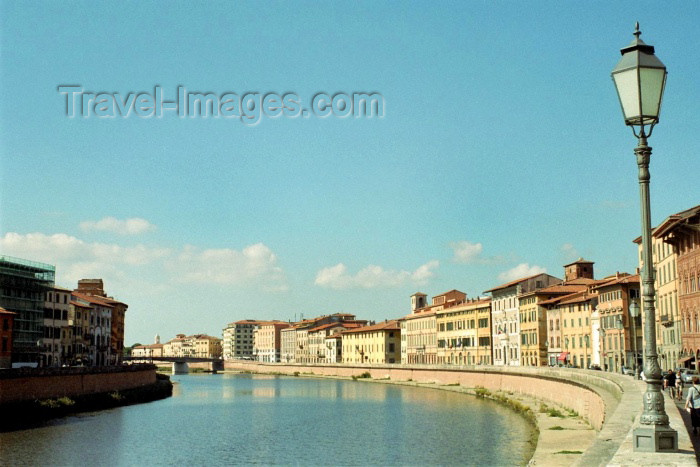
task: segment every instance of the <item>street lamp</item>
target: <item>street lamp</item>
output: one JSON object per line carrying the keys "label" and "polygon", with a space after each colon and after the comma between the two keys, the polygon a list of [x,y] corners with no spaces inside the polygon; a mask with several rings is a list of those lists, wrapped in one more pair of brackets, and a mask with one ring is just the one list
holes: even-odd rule
{"label": "street lamp", "polygon": [[620,345],[620,367],[621,372],[624,372],[623,367],[626,367],[625,348],[623,334],[623,330],[624,328],[622,318],[621,316],[617,316],[616,321],[615,319]]}
{"label": "street lamp", "polygon": [[606,363],[605,364],[605,359],[607,356],[605,350],[605,328],[601,326],[600,330],[600,334],[601,340],[603,343],[603,358],[600,359],[603,361],[599,362],[603,364],[603,371],[608,371],[608,367]]}
{"label": "street lamp", "polygon": [[678,443],[677,432],[669,427],[669,418],[664,409],[664,402],[661,386],[662,382],[656,347],[654,299],[655,295],[653,274],[649,188],[649,162],[652,148],[647,145],[647,137],[650,137],[654,126],[659,121],[659,113],[667,74],[665,66],[654,54],[654,47],[646,44],[639,37],[641,33],[637,22],[633,40],[630,45],[620,50],[622,57],[612,72],[612,76],[623,112],[625,124],[632,127],[633,133],[638,139],[638,145],[635,150],[637,160],[640,191],[643,267],[642,272],[642,294],[644,302],[644,336],[646,340],[645,351],[644,371],[646,378],[646,391],[643,397],[644,408],[640,420],[641,426],[634,430],[634,450],[648,452],[670,452],[677,451]]}
{"label": "street lamp", "polygon": [[638,374],[638,360],[637,345],[636,324],[636,320],[640,313],[639,301],[635,298],[636,299],[631,299],[629,306],[629,313],[631,318],[632,324],[632,332],[634,359],[634,374],[636,378]]}

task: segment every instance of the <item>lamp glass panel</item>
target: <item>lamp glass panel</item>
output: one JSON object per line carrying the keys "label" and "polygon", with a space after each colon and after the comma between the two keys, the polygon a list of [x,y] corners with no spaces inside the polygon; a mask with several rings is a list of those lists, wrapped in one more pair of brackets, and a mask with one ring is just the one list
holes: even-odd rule
{"label": "lamp glass panel", "polygon": [[662,97],[665,73],[665,69],[651,68],[641,68],[640,73],[642,104],[642,113],[647,121],[650,123],[658,118],[660,105]]}
{"label": "lamp glass panel", "polygon": [[637,69],[634,68],[613,74],[613,77],[623,110],[625,120],[627,121],[639,118],[641,114],[639,94]]}

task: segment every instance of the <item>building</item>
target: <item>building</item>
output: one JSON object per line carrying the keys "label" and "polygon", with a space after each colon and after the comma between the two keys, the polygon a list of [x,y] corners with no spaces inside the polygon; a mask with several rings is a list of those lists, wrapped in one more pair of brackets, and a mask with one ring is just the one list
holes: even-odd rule
{"label": "building", "polygon": [[387,364],[400,363],[400,348],[401,341],[400,328],[396,319],[372,325],[344,331],[342,335],[342,363],[374,363]]}
{"label": "building", "polygon": [[[565,338],[562,334],[563,326],[560,304],[562,297],[579,292],[587,291],[592,285],[596,284],[594,277],[594,262],[580,258],[574,262],[564,265],[565,280],[561,283],[524,293],[519,296],[519,314],[521,333],[520,337],[521,353],[521,366],[551,366],[567,364],[567,355],[561,355],[564,350],[562,344],[566,344]],[[590,323],[590,314],[582,318],[584,322]],[[586,360],[584,356],[584,363],[587,367]]]}
{"label": "building", "polygon": [[342,363],[342,333],[338,332],[330,335],[325,338],[326,352],[326,363]]}
{"label": "building", "polygon": [[88,358],[91,365],[98,366],[112,365],[116,364],[116,357],[112,355],[111,337],[112,335],[112,313],[115,305],[113,305],[100,296],[96,296],[74,291],[72,294],[72,301],[79,303],[90,308],[89,317],[88,347]]}
{"label": "building", "polygon": [[[664,231],[663,227],[673,220],[669,216],[659,227],[652,229],[652,259],[655,273],[654,282],[656,297],[655,309],[656,329],[656,340],[659,366],[662,370],[675,369],[682,354],[681,337],[681,323],[678,301],[677,255],[673,245],[664,242],[658,233]],[[643,266],[641,236],[634,240],[638,247],[640,271]],[[640,298],[640,309],[644,308]]]}
{"label": "building", "polygon": [[134,346],[131,351],[131,357],[136,358],[142,358],[145,360],[156,357],[163,357],[164,355],[163,351],[164,345],[159,343],[154,343],[156,344]]}
{"label": "building", "polygon": [[617,273],[593,288],[597,295],[596,310],[598,331],[594,337],[600,339],[600,346],[601,354],[600,359],[602,368],[612,372],[622,372],[623,368],[636,368],[641,367],[643,350],[641,337],[643,332],[641,316],[633,320],[630,311],[631,300],[638,300],[640,295],[640,275],[631,275],[624,273]]}
{"label": "building", "polygon": [[411,314],[404,317],[399,321],[402,333],[401,350],[402,363],[419,364],[436,364],[438,360],[438,327],[436,313],[441,310],[462,304],[466,299],[465,293],[453,289],[445,293],[434,296],[431,305],[426,305],[426,295],[420,292],[411,296]]}
{"label": "building", "polygon": [[185,334],[177,334],[175,338],[163,344],[163,356],[172,357],[193,357],[195,352],[192,339],[187,337]]}
{"label": "building", "polygon": [[12,349],[12,367],[31,366],[37,367],[40,360],[40,348],[44,335],[43,327],[45,291],[54,286],[55,276],[55,266],[7,256],[0,256],[0,306],[6,310],[15,313],[13,324]]}
{"label": "building", "polygon": [[0,308],[0,368],[10,368],[12,365],[12,340],[13,324],[15,313],[8,311],[3,308]]}
{"label": "building", "polygon": [[[700,368],[700,205],[670,216],[654,232],[654,237],[672,246],[675,257],[671,260],[676,262],[676,269],[678,300],[677,304],[679,313],[682,350],[678,365]],[[660,323],[670,331],[674,327],[668,324],[673,311],[673,297],[666,294],[657,294],[657,313],[667,320]],[[668,269],[673,269],[672,264],[665,269],[657,270],[657,280],[662,274],[661,285],[671,273]],[[669,251],[658,245],[655,262],[659,260]]]}
{"label": "building", "polygon": [[332,349],[328,347],[326,339],[333,335],[340,336],[340,333],[348,329],[353,329],[360,328],[368,323],[365,321],[353,321],[351,322],[335,322],[323,324],[308,330],[309,363],[333,363],[337,362],[337,358],[339,354],[337,349]]}
{"label": "building", "polygon": [[280,362],[281,350],[281,330],[290,327],[289,323],[278,321],[268,321],[259,323],[254,332],[253,356],[254,360],[262,362]]}
{"label": "building", "polygon": [[71,290],[54,286],[49,289],[45,292],[45,298],[43,310],[43,336],[41,348],[41,357],[40,366],[59,366],[69,363],[71,353],[70,348],[72,341],[72,335],[73,331],[69,325],[69,316],[71,296]]}
{"label": "building", "polygon": [[[334,323],[353,323],[366,324],[366,321],[356,320],[355,315],[347,313],[337,313],[330,315],[325,315],[311,319],[304,320],[291,324],[294,330],[284,334],[284,340],[282,357],[285,362],[308,363],[316,360],[317,356],[312,356],[309,345],[309,330],[325,324]],[[292,345],[292,338],[294,344]],[[293,353],[291,351],[293,346]]]}
{"label": "building", "polygon": [[520,335],[519,296],[529,292],[563,282],[559,278],[543,273],[505,283],[484,292],[491,293],[493,360],[493,365],[508,365],[519,366],[521,362],[521,345]]}
{"label": "building", "polygon": [[289,327],[281,330],[281,353],[280,358],[282,362],[289,363],[294,363],[296,354],[296,331],[297,329],[295,325]]}
{"label": "building", "polygon": [[82,279],[78,281],[76,292],[83,294],[96,297],[105,305],[110,306],[110,313],[109,318],[110,322],[109,337],[109,350],[106,354],[110,355],[108,364],[120,364],[124,351],[124,337],[125,317],[128,305],[107,295],[104,289],[104,285],[102,279]]}
{"label": "building", "polygon": [[253,334],[255,329],[262,321],[247,319],[230,323],[223,330],[222,350],[224,360],[241,359],[252,359],[253,355]]}
{"label": "building", "polygon": [[591,317],[597,302],[597,295],[586,288],[581,291],[563,295],[541,302],[542,306],[547,309],[548,325],[558,328],[548,336],[550,344],[554,342],[548,350],[548,365],[563,365],[581,368],[589,368],[593,363],[593,346],[591,334]]}
{"label": "building", "polygon": [[467,365],[491,364],[490,327],[490,298],[468,300],[466,294],[462,303],[435,311],[437,326],[437,364]]}
{"label": "building", "polygon": [[93,314],[94,310],[90,304],[83,301],[78,301],[71,293],[71,300],[69,303],[69,315],[68,324],[70,328],[70,341],[68,354],[66,357],[66,363],[70,365],[88,365],[90,361],[90,347],[92,342],[92,338],[90,334],[90,316]]}
{"label": "building", "polygon": [[194,356],[200,358],[209,358],[218,359],[222,358],[222,339],[204,334],[198,334],[191,337],[194,342],[193,344],[194,348]]}

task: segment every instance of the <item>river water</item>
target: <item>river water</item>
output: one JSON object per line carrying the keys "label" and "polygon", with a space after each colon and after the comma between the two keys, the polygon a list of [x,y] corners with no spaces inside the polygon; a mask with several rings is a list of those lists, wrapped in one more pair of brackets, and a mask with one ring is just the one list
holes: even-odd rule
{"label": "river water", "polygon": [[175,384],[173,397],[164,400],[64,418],[32,429],[0,434],[0,465],[220,465],[239,464],[332,465],[512,465],[525,463],[531,427],[522,417],[493,402],[449,391],[356,381],[239,374],[192,374],[171,376]]}

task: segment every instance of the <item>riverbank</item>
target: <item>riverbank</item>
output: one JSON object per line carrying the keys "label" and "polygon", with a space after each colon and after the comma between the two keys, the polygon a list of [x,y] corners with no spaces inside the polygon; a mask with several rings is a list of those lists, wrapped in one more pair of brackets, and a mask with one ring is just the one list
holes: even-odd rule
{"label": "riverbank", "polygon": [[51,368],[4,370],[0,371],[0,431],[8,431],[35,426],[44,421],[77,413],[100,410],[163,399],[172,395],[172,383],[167,375],[157,374],[154,365],[128,365],[115,367],[65,368]]}
{"label": "riverbank", "polygon": [[528,407],[536,416],[539,436],[529,465],[696,465],[692,446],[680,415],[668,400],[666,405],[672,428],[678,431],[678,453],[636,453],[632,447],[632,430],[638,424],[644,384],[627,376],[597,371],[555,368],[418,365],[389,365],[287,364],[233,361],[225,363],[226,369],[259,373],[321,377],[350,378],[392,384],[411,384],[474,393],[485,391],[506,403],[511,400]]}

